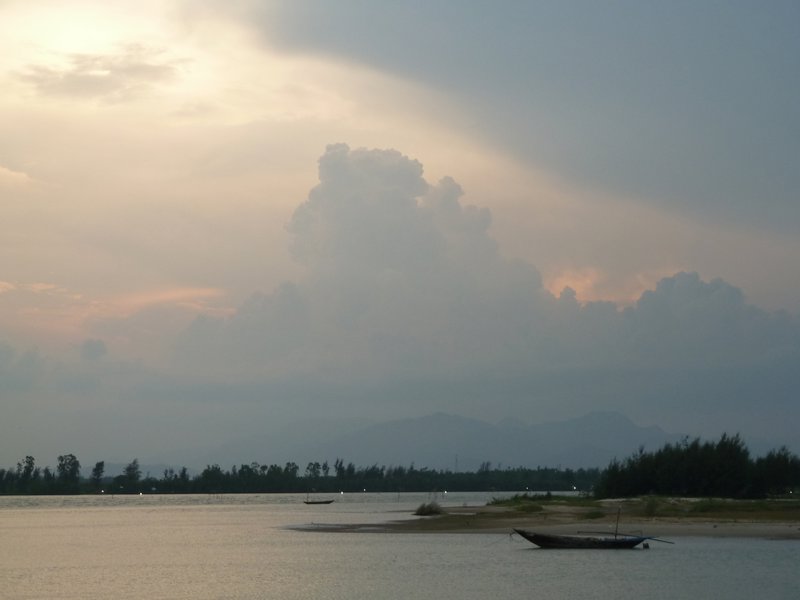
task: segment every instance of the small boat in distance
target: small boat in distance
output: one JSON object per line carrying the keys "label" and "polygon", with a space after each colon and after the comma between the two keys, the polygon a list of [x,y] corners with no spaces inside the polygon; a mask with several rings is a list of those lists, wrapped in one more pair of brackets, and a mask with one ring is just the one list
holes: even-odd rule
{"label": "small boat in distance", "polygon": [[[308,505],[324,505],[333,503],[335,499],[318,499],[314,500],[310,499],[310,492],[308,492],[306,498],[303,502]],[[316,490],[311,490],[314,491]]]}
{"label": "small boat in distance", "polygon": [[544,549],[631,549],[650,538],[643,536],[619,535],[602,537],[592,536],[544,534],[515,528],[513,531],[525,539]]}

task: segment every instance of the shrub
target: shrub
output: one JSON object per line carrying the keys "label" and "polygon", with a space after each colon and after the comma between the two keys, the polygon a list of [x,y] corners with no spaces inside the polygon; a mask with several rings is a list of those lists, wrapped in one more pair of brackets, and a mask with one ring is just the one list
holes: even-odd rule
{"label": "shrub", "polygon": [[418,516],[428,516],[442,514],[443,510],[437,502],[433,501],[429,503],[422,503],[416,510],[414,514]]}

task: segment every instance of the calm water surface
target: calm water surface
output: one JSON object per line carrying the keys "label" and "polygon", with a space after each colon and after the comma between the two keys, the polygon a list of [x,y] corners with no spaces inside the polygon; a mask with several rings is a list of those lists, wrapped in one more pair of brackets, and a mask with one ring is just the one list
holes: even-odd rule
{"label": "calm water surface", "polygon": [[[376,523],[408,517],[418,503],[432,499],[424,494],[355,494],[336,497],[336,504],[306,507],[298,495],[55,497],[0,497],[0,599],[82,599],[91,598],[208,599],[418,598],[422,599],[517,598],[615,598],[800,599],[800,542],[739,539],[680,538],[674,546],[653,543],[650,550],[616,551],[542,551],[516,537],[496,534],[430,534],[330,533],[312,530],[324,524]],[[446,506],[484,503],[490,496],[453,494],[436,499]]]}

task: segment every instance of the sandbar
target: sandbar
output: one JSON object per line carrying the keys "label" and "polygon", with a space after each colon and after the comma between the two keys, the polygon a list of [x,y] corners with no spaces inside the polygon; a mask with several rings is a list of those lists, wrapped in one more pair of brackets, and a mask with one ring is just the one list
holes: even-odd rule
{"label": "sandbar", "polygon": [[446,507],[443,514],[425,517],[404,518],[377,524],[315,524],[298,528],[303,530],[372,533],[457,533],[461,534],[480,533],[511,533],[514,528],[530,529],[544,533],[575,534],[584,532],[613,534],[617,526],[620,533],[629,533],[669,539],[684,537],[706,537],[721,538],[726,537],[800,540],[800,521],[781,521],[739,518],[689,517],[658,517],[622,516],[618,526],[615,515],[607,515],[601,518],[588,520],[578,511],[563,507],[548,507],[545,511],[529,514],[503,507],[491,506]]}

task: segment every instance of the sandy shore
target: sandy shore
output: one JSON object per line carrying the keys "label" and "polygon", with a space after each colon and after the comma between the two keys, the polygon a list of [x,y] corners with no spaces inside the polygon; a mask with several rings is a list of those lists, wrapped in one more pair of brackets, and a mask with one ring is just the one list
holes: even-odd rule
{"label": "sandy shore", "polygon": [[[299,528],[304,530],[350,532],[435,533],[511,533],[513,528],[530,529],[546,533],[574,534],[588,531],[614,533],[616,519],[609,517],[587,520],[569,509],[552,508],[539,513],[527,514],[501,507],[481,506],[469,507],[447,508],[445,514],[430,517],[406,518],[381,524],[329,525],[317,524]],[[618,531],[669,539],[683,537],[732,537],[774,539],[800,539],[800,521],[783,522],[737,519],[722,519],[689,517],[669,518],[640,518],[623,516]]]}

